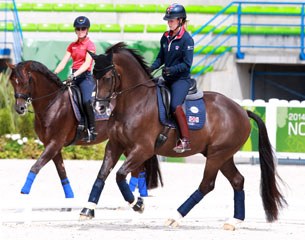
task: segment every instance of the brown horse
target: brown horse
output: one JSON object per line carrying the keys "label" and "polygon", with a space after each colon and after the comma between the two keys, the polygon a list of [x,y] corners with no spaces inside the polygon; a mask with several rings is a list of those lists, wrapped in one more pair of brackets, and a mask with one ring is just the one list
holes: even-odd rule
{"label": "brown horse", "polygon": [[[206,157],[206,163],[203,178],[197,190],[177,209],[179,217],[183,217],[207,194],[214,189],[216,177],[219,171],[229,180],[234,192],[234,222],[242,222],[245,217],[244,190],[244,178],[234,164],[233,156],[247,140],[251,129],[249,117],[257,122],[259,130],[259,148],[261,172],[261,194],[267,221],[271,222],[278,219],[279,208],[284,207],[286,201],[277,186],[277,176],[274,157],[264,122],[257,115],[250,111],[246,111],[235,102],[221,94],[213,92],[204,92],[203,100],[206,106],[206,121],[203,129],[190,131],[191,151],[180,154],[173,151],[178,137],[176,129],[170,129],[168,133],[168,139],[162,146],[156,147],[155,143],[160,133],[164,133],[164,126],[159,122],[157,102],[157,90],[156,85],[142,56],[132,49],[128,49],[124,43],[119,43],[107,49],[106,54],[97,55],[92,54],[95,61],[95,66],[93,72],[98,85],[104,87],[95,96],[100,101],[116,101],[116,105],[109,120],[110,125],[109,134],[109,140],[106,146],[104,160],[89,197],[89,206],[82,209],[81,218],[90,217],[90,213],[98,201],[106,179],[110,171],[116,164],[121,154],[125,152],[127,159],[116,173],[116,180],[123,197],[132,206],[135,211],[143,211],[144,204],[142,199],[136,199],[130,191],[125,179],[128,174],[142,164],[144,160],[156,154],[174,157],[184,157],[195,154],[200,153]],[[174,226],[179,222],[174,218],[170,218],[166,224]],[[226,225],[231,230],[235,225]]]}
{"label": "brown horse", "polygon": [[[21,115],[27,112],[29,104],[32,103],[34,111],[35,117],[34,127],[37,135],[44,145],[45,149],[31,168],[21,192],[24,194],[29,194],[33,182],[36,176],[43,167],[52,159],[55,165],[65,193],[65,198],[73,198],[74,195],[67,176],[61,151],[63,147],[72,143],[75,139],[78,123],[72,108],[67,85],[61,82],[59,78],[42,64],[35,61],[26,61],[15,65],[8,64],[12,71],[10,77],[10,81],[13,86],[16,100],[15,105],[15,110]],[[145,168],[146,170],[146,178],[148,189],[158,187],[158,176],[163,185],[157,157],[155,155],[137,169],[136,168],[133,175],[136,175]],[[96,126],[98,135],[95,141],[88,143],[81,139],[75,141],[75,145],[81,145],[96,144],[104,141],[108,138],[107,134],[108,124],[108,120],[98,120]]]}

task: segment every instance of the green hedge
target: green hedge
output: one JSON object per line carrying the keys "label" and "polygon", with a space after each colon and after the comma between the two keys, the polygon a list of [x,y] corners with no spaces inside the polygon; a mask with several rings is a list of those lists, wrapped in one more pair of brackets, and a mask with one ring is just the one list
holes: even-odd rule
{"label": "green hedge", "polygon": [[[38,159],[42,153],[44,149],[44,147],[40,141],[36,139],[32,138],[23,137],[19,134],[8,134],[0,136],[0,159],[11,159],[15,158],[20,159]],[[104,156],[104,150],[106,142],[95,145],[89,146],[70,146],[66,147],[62,150],[63,158],[66,159],[79,159],[98,160],[102,160]]]}

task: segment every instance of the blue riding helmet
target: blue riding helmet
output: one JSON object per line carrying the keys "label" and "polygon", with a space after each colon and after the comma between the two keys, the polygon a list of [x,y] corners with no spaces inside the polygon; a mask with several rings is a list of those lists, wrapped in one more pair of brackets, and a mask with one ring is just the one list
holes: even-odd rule
{"label": "blue riding helmet", "polygon": [[184,20],[186,19],[186,13],[185,9],[182,5],[175,3],[173,4],[171,4],[166,10],[165,17],[164,15],[163,20],[168,20],[172,19],[181,18]]}
{"label": "blue riding helmet", "polygon": [[80,16],[76,18],[73,25],[75,29],[76,28],[80,28],[83,27],[90,28],[90,21],[87,17],[83,16]]}

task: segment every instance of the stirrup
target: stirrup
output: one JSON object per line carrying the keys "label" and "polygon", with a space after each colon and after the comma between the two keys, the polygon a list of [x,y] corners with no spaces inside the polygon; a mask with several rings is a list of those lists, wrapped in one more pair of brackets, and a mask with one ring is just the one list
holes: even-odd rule
{"label": "stirrup", "polygon": [[177,142],[176,147],[173,148],[174,151],[178,153],[182,153],[186,151],[190,151],[191,149],[190,145],[190,141],[186,139],[179,139]]}
{"label": "stirrup", "polygon": [[90,142],[95,140],[97,135],[97,133],[92,129],[87,129],[87,135],[84,140],[89,143]]}

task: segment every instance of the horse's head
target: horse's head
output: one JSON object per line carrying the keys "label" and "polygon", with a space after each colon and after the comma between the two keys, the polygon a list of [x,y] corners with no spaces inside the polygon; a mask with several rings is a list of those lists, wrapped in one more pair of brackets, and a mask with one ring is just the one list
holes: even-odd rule
{"label": "horse's head", "polygon": [[15,105],[15,109],[18,114],[25,114],[27,110],[30,103],[35,101],[43,104],[44,107],[48,106],[50,102],[58,91],[64,87],[64,85],[56,75],[49,70],[46,66],[41,63],[34,61],[24,61],[16,65],[8,64],[12,71],[9,79],[14,89],[15,98],[16,100]]}
{"label": "horse's head", "polygon": [[139,54],[137,50],[133,49],[129,49],[125,43],[119,42],[106,50],[106,54],[95,55],[95,54],[89,52],[95,62],[93,74],[97,82],[96,103],[101,102],[108,105],[110,101],[123,93],[128,92],[140,86],[145,85],[151,83],[151,81],[146,81],[152,79],[152,76],[150,75],[149,68],[146,63],[143,57]]}
{"label": "horse's head", "polygon": [[94,59],[95,63],[93,70],[93,75],[96,80],[96,87],[97,85],[96,93],[96,97],[94,105],[95,108],[98,112],[103,113],[109,108],[110,98],[113,90],[114,84],[112,71],[114,70],[114,66],[112,61],[112,57],[113,57],[112,53],[108,54],[103,54],[97,55],[93,53],[88,51],[88,52],[92,57]]}
{"label": "horse's head", "polygon": [[29,73],[27,69],[28,65],[24,63],[20,63],[16,65],[11,64],[7,64],[11,71],[10,77],[9,79],[11,84],[12,84],[14,91],[14,95],[16,100],[15,105],[15,109],[18,114],[25,114],[27,110],[28,106],[31,102],[30,88],[31,76],[30,71]]}

